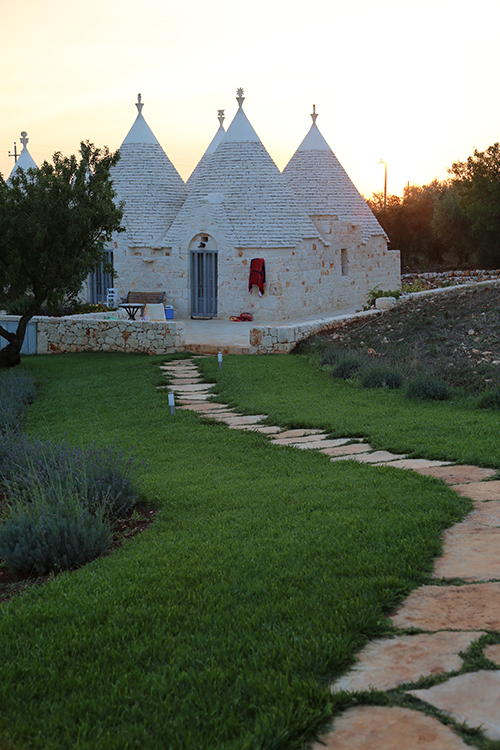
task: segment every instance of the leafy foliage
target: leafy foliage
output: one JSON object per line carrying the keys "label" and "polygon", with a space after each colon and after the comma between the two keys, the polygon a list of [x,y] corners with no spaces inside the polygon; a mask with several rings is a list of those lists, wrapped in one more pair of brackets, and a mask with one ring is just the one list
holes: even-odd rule
{"label": "leafy foliage", "polygon": [[73,569],[87,563],[104,552],[110,545],[110,533],[102,517],[91,514],[79,498],[51,503],[26,505],[24,511],[9,518],[0,528],[0,556],[6,563],[10,570],[20,573],[35,573],[39,575]]}
{"label": "leafy foliage", "polygon": [[473,235],[480,248],[480,257],[486,264],[500,265],[500,143],[495,143],[483,152],[475,150],[473,156],[469,156],[465,162],[455,162],[450,171],[453,174],[460,208],[472,224]]}
{"label": "leafy foliage", "polygon": [[450,390],[445,383],[425,374],[417,375],[408,385],[407,396],[411,399],[415,399],[441,401],[448,400],[451,396]]}
{"label": "leafy foliage", "polygon": [[481,396],[478,402],[478,407],[485,409],[493,409],[500,410],[500,387],[486,393]]}
{"label": "leafy foliage", "polygon": [[403,376],[398,372],[392,369],[374,366],[364,373],[362,380],[363,387],[368,388],[381,388],[396,389],[402,387],[404,380]]}
{"label": "leafy foliage", "polygon": [[107,148],[102,150],[87,142],[81,142],[79,160],[76,156],[64,157],[59,153],[53,155],[53,165],[45,161],[39,169],[19,170],[7,183],[0,176],[0,304],[6,304],[27,297],[31,301],[23,313],[16,333],[9,333],[0,326],[0,333],[9,342],[0,353],[0,366],[13,366],[20,362],[19,354],[28,322],[43,304],[56,308],[66,298],[75,298],[88,274],[104,261],[103,250],[113,233],[120,230],[122,208],[115,205],[110,170],[118,161],[120,153],[111,154]]}
{"label": "leafy foliage", "polygon": [[107,517],[115,517],[134,506],[138,499],[138,472],[144,465],[136,461],[131,452],[127,455],[115,446],[98,446],[94,443],[86,448],[69,446],[65,441],[56,442],[51,440],[30,439],[21,435],[15,442],[9,445],[0,467],[0,474],[7,489],[10,505],[18,510],[38,498],[40,503],[50,503],[66,497],[79,497],[87,510],[94,514],[103,514]]}
{"label": "leafy foliage", "polygon": [[359,357],[354,354],[346,354],[340,356],[337,363],[333,368],[332,373],[332,377],[347,380],[356,376],[363,366],[363,362]]}
{"label": "leafy foliage", "polygon": [[19,431],[19,424],[23,414],[26,405],[32,403],[36,395],[35,381],[31,373],[22,369],[8,372],[2,375],[0,382],[0,435]]}

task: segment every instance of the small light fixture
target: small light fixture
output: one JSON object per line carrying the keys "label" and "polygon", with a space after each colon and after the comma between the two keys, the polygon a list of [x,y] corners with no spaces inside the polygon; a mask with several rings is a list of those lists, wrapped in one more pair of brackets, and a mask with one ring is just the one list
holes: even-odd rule
{"label": "small light fixture", "polygon": [[168,400],[170,411],[170,415],[175,415],[175,405],[174,394],[169,392],[168,396]]}
{"label": "small light fixture", "polygon": [[218,354],[218,367],[220,371],[222,368],[222,354],[220,351]]}

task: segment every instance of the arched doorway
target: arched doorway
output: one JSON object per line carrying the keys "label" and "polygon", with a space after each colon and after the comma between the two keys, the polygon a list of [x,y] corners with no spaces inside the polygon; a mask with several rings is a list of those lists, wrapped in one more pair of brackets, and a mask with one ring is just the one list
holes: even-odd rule
{"label": "arched doorway", "polygon": [[191,279],[191,318],[208,318],[217,316],[217,271],[218,257],[217,246],[213,238],[205,234],[199,234],[190,242]]}

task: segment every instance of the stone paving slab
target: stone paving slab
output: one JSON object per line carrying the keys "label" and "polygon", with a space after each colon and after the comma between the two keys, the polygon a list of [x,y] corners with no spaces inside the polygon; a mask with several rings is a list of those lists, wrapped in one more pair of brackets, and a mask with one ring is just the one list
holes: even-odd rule
{"label": "stone paving slab", "polygon": [[285,445],[296,445],[303,444],[311,442],[317,442],[320,440],[322,435],[326,438],[327,433],[323,432],[315,432],[313,433],[309,433],[302,436],[291,437],[286,435],[286,433],[282,433],[279,437],[273,438],[273,442]]}
{"label": "stone paving slab", "polygon": [[446,682],[427,689],[407,691],[411,695],[444,711],[449,712],[458,722],[466,722],[470,727],[479,728],[490,740],[500,740],[500,671],[481,670],[477,672],[468,673],[451,678]]}
{"label": "stone paving slab", "polygon": [[472,643],[485,633],[479,632],[445,632],[432,634],[404,635],[389,639],[382,639],[370,642],[358,655],[359,661],[352,670],[343,676],[332,685],[332,692],[347,691],[352,692],[371,689],[384,691],[393,689],[404,682],[416,682],[420,677],[460,670],[464,664],[458,653],[468,649]]}
{"label": "stone paving slab", "polygon": [[416,470],[419,468],[428,468],[446,466],[451,465],[452,462],[443,462],[434,460],[420,459],[415,459],[407,458],[409,459],[404,459],[393,461],[387,464],[394,467],[411,470]]}
{"label": "stone paving slab", "polygon": [[461,495],[468,497],[474,500],[483,502],[495,500],[500,500],[500,480],[492,480],[490,481],[476,482],[454,485],[453,489]]}
{"label": "stone paving slab", "polygon": [[352,454],[365,453],[373,450],[370,445],[365,443],[352,443],[341,446],[332,448],[325,448],[320,451],[332,457],[339,456],[348,456]]}
{"label": "stone paving slab", "polygon": [[427,631],[437,631],[443,629],[466,630],[500,630],[500,583],[490,582],[481,584],[473,584],[461,586],[439,586],[425,585],[412,592],[402,605],[390,616],[394,626],[401,628],[415,627]]}
{"label": "stone paving slab", "polygon": [[317,429],[307,429],[293,429],[287,430],[282,432],[281,437],[286,438],[296,438],[311,435],[325,434],[324,431]]}
{"label": "stone paving slab", "polygon": [[202,414],[215,412],[224,411],[228,409],[227,405],[211,402],[212,403],[201,404],[197,402],[185,402],[182,408],[187,409],[198,412]]}
{"label": "stone paving slab", "polygon": [[463,522],[466,523],[478,524],[492,527],[496,527],[500,526],[500,500],[493,500],[486,502],[479,502],[476,504],[475,509]]}
{"label": "stone paving slab", "polygon": [[463,523],[446,530],[444,536],[444,553],[435,563],[433,577],[440,578],[461,578],[468,581],[485,581],[493,579],[500,579],[500,528],[494,528],[472,523]]}
{"label": "stone paving slab", "polygon": [[382,451],[376,451],[372,453],[361,453],[357,455],[350,455],[330,459],[333,461],[344,460],[351,459],[363,463],[373,464],[384,463],[403,458],[406,456],[393,454],[388,451],[380,450]]}
{"label": "stone paving slab", "polygon": [[182,392],[188,394],[200,392],[207,392],[213,388],[213,384],[200,383],[188,385],[178,385],[176,380],[176,382],[170,384],[171,390],[177,392]]}
{"label": "stone paving slab", "polygon": [[183,386],[184,385],[191,385],[198,384],[202,383],[201,378],[197,377],[183,377],[179,378],[175,378],[175,384]]}
{"label": "stone paving slab", "polygon": [[415,470],[419,473],[438,478],[451,485],[461,484],[473,482],[478,482],[491,477],[495,476],[497,472],[493,469],[484,468],[467,465],[454,465],[452,466],[430,468],[416,468]]}
{"label": "stone paving slab", "polygon": [[342,445],[349,441],[346,437],[343,439],[330,439],[317,440],[316,442],[300,443],[296,443],[290,444],[294,447],[300,449],[315,450],[319,450],[322,452],[326,449],[334,448]]}
{"label": "stone paving slab", "polygon": [[397,707],[358,706],[347,711],[335,720],[333,730],[327,735],[320,737],[323,744],[317,743],[313,745],[313,750],[472,750],[452,729],[442,724],[436,719],[418,711]]}
{"label": "stone paving slab", "polygon": [[483,651],[484,656],[500,666],[500,644],[490,645],[485,647]]}
{"label": "stone paving slab", "polygon": [[267,419],[267,415],[248,415],[246,416],[238,414],[234,414],[236,415],[229,416],[223,419],[228,425],[246,425],[255,424],[261,422],[265,419]]}
{"label": "stone paving slab", "polygon": [[181,393],[175,393],[179,398],[179,403],[182,403],[192,401],[204,401],[209,399],[213,394],[209,393],[201,393],[197,394],[193,393],[185,396]]}
{"label": "stone paving slab", "polygon": [[258,432],[267,435],[280,433],[280,428],[276,426],[261,426],[249,424],[250,425],[230,425],[230,429],[243,430],[247,431]]}

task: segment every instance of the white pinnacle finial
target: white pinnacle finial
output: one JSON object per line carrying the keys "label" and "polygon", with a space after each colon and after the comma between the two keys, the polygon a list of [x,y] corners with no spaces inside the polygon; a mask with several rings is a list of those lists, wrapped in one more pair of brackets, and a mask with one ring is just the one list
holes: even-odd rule
{"label": "white pinnacle finial", "polygon": [[224,115],[225,110],[221,109],[223,110],[218,110],[218,119],[221,127],[222,127],[225,117],[225,113]]}
{"label": "white pinnacle finial", "polygon": [[21,135],[20,141],[23,145],[23,149],[25,149],[26,148],[29,141],[28,136],[27,138],[27,133],[26,131],[22,131],[20,135]]}
{"label": "white pinnacle finial", "polygon": [[237,91],[237,99],[240,110],[241,109],[245,98],[244,95],[244,89],[242,88],[238,88]]}
{"label": "white pinnacle finial", "polygon": [[140,114],[144,105],[141,102],[141,95],[139,92],[138,96],[138,100],[135,106],[137,107],[138,111],[139,115]]}
{"label": "white pinnacle finial", "polygon": [[316,108],[314,104],[313,105],[313,112],[311,115],[313,122],[314,125],[316,121],[318,115],[316,112]]}

